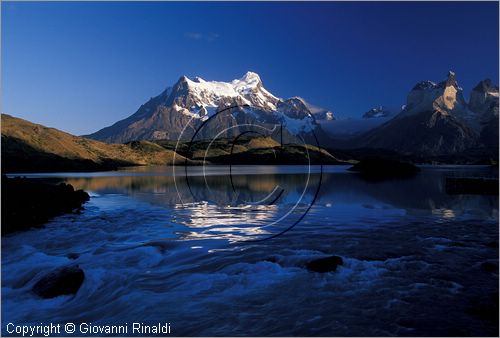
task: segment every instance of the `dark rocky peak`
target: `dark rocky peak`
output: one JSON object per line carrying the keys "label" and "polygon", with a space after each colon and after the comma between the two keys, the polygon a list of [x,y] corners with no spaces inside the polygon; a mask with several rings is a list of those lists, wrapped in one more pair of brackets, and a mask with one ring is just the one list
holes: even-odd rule
{"label": "dark rocky peak", "polygon": [[460,89],[460,88],[456,79],[456,76],[454,72],[450,70],[448,73],[447,79],[444,81],[440,83],[440,86],[444,88],[452,86],[458,89]]}
{"label": "dark rocky peak", "polygon": [[455,87],[457,90],[461,90],[456,79],[456,75],[453,71],[449,71],[446,80],[442,81],[437,84],[435,82],[428,80],[422,81],[418,83],[414,86],[412,90],[433,90],[439,88]]}
{"label": "dark rocky peak", "polygon": [[284,113],[289,117],[301,119],[312,114],[306,105],[303,100],[297,97],[293,97],[284,101],[280,101],[277,106],[278,110]]}
{"label": "dark rocky peak", "polygon": [[477,92],[488,93],[498,93],[500,88],[496,85],[494,85],[491,79],[487,78],[479,82],[473,89],[473,91]]}
{"label": "dark rocky peak", "polygon": [[431,81],[427,80],[426,81],[422,81],[416,84],[412,89],[413,90],[425,90],[432,89],[436,88],[437,84]]}
{"label": "dark rocky peak", "polygon": [[471,92],[469,103],[469,107],[474,113],[478,114],[481,121],[484,122],[498,117],[499,107],[499,90],[498,86],[494,85],[490,79],[486,79],[479,82],[474,88]]}
{"label": "dark rocky peak", "polygon": [[394,114],[394,109],[392,109],[382,105],[373,108],[364,113],[362,116],[363,119],[380,118],[384,118]]}

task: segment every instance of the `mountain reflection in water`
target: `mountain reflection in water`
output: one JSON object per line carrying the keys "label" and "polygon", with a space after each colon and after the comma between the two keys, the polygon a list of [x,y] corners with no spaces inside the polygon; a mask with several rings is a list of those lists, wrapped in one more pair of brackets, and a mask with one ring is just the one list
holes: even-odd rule
{"label": "mountain reflection in water", "polygon": [[[198,170],[186,180],[183,169],[177,169],[178,177],[168,176],[115,176],[67,178],[67,182],[78,188],[97,193],[115,193],[124,194],[155,205],[182,210],[192,210],[192,217],[185,224],[196,228],[224,223],[228,225],[234,225],[240,222],[248,222],[253,225],[263,225],[279,215],[278,209],[289,209],[299,201],[298,215],[313,200],[316,189],[320,185],[317,202],[330,207],[337,205],[357,205],[360,210],[377,208],[388,209],[398,209],[406,214],[450,218],[470,213],[483,217],[497,218],[498,208],[495,197],[480,195],[450,195],[445,193],[445,177],[458,170],[464,176],[470,170],[476,175],[481,172],[488,176],[497,175],[496,169],[485,166],[469,167],[451,167],[449,171],[438,168],[424,168],[421,173],[410,179],[398,179],[375,182],[365,181],[355,174],[345,171],[346,166],[324,167],[320,183],[319,168],[315,166],[311,174],[295,173],[296,168],[283,166],[285,168],[269,167],[270,172],[282,170],[282,173],[260,174],[250,171],[250,167],[242,166],[240,171],[233,169],[233,175],[231,179],[226,168],[217,167],[204,178]],[[344,217],[351,218],[349,213],[331,213],[337,219]],[[269,197],[270,193],[275,197],[281,192],[276,201]],[[219,222],[218,214],[224,221]],[[171,168],[164,171],[170,173]]]}
{"label": "mountain reflection in water", "polygon": [[[446,195],[443,179],[450,175],[498,176],[497,168],[482,166],[425,167],[411,179],[368,182],[341,166],[311,168],[311,174],[302,166],[234,166],[230,177],[228,167],[206,167],[206,177],[200,167],[189,168],[186,179],[184,169],[163,167],[134,168],[113,172],[91,173],[37,174],[25,176],[57,178],[90,192],[91,199],[80,214],[70,214],[55,218],[43,228],[4,236],[2,240],[2,323],[36,324],[40,323],[91,322],[96,325],[114,325],[135,322],[147,323],[170,322],[175,336],[269,336],[389,336],[485,336],[498,334],[498,195]],[[44,300],[37,298],[30,288],[48,270],[67,264],[78,264],[85,272],[84,283],[76,295]],[[334,272],[322,274],[309,272],[305,267],[309,260],[339,254],[345,263]],[[268,238],[298,221],[298,225],[283,235],[260,242],[247,242],[253,239]]]}

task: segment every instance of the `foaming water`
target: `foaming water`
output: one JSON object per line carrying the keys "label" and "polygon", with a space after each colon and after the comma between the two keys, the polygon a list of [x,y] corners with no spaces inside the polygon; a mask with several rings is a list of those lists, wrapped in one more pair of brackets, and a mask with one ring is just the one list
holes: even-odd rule
{"label": "foaming water", "polygon": [[[321,336],[396,335],[489,335],[498,333],[498,321],[484,313],[494,311],[494,298],[498,299],[498,196],[464,195],[447,195],[444,190],[444,176],[468,171],[491,174],[488,167],[453,167],[425,168],[415,179],[367,182],[339,167],[316,167],[309,173],[301,167],[243,167],[233,169],[231,177],[225,167],[209,167],[205,178],[196,168],[190,177],[172,175],[171,168],[140,169],[94,174],[50,175],[91,192],[91,199],[81,214],[70,214],[55,218],[43,228],[4,236],[2,240],[2,333],[6,323],[27,324],[68,322],[118,325],[134,322],[152,323],[171,322],[173,335],[317,335]],[[72,263],[78,264],[85,272],[84,283],[76,295],[44,300],[37,297],[30,291],[35,282],[50,269]],[[345,263],[334,272],[323,274],[307,272],[306,262],[326,255],[340,255]],[[294,225],[298,224],[283,235],[259,242]],[[484,263],[493,264],[497,269],[484,270]]]}

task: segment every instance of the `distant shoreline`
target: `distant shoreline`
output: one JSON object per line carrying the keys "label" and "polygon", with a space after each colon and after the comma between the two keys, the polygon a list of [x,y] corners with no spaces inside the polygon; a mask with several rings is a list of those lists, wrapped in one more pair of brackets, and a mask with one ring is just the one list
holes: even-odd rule
{"label": "distant shoreline", "polygon": [[[83,174],[86,176],[93,173],[123,173],[123,175],[128,174],[128,170],[140,168],[142,169],[153,168],[183,168],[183,165],[146,165],[142,166],[130,166],[109,170],[86,171],[82,170],[78,171],[48,171],[12,172],[1,173],[9,178],[26,176],[24,177],[37,178],[37,176],[50,177],[58,177],[57,174],[64,176],[68,174],[72,175],[79,174]],[[484,164],[414,164],[418,167],[423,169],[430,168],[482,168],[495,167],[494,165]],[[301,164],[281,164],[277,165],[261,164],[237,164],[233,165],[223,164],[207,164],[206,167],[216,167],[220,168],[229,167],[237,168],[246,167],[307,167],[307,165]],[[341,164],[311,164],[311,167],[316,168],[322,166],[323,168],[336,167],[346,167],[346,173],[348,168],[351,167],[351,164],[343,163]],[[202,165],[189,165],[186,167],[191,168],[202,167]],[[178,171],[179,176],[185,171]],[[154,173],[154,171],[149,172],[145,170],[145,173]],[[261,174],[257,172],[254,174]]]}

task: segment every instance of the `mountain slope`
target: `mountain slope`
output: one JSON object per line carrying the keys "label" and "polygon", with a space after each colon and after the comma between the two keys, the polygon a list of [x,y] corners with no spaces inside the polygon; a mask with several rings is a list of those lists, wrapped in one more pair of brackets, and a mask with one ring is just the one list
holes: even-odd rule
{"label": "mountain slope", "polygon": [[457,153],[478,145],[478,141],[481,128],[477,115],[469,109],[453,72],[449,72],[447,79],[437,84],[430,81],[424,81],[419,83],[410,91],[405,108],[395,117],[389,121],[367,132],[357,140],[356,145],[371,148],[380,148],[394,150],[403,154],[430,156]]}
{"label": "mountain slope", "polygon": [[314,105],[308,102],[304,99],[300,97],[294,97],[302,101],[303,103],[306,107],[311,113],[317,121],[323,120],[327,121],[331,121],[336,119],[333,112],[324,108]]}
{"label": "mountain slope", "polygon": [[401,108],[396,108],[383,106],[379,106],[373,108],[366,112],[359,118],[345,118],[326,120],[320,120],[318,121],[324,131],[338,144],[340,140],[349,140],[358,136],[388,121],[401,111]]}
{"label": "mountain slope", "polygon": [[199,128],[203,128],[195,135],[200,139],[211,139],[215,137],[235,137],[243,132],[254,131],[277,139],[283,137],[291,142],[303,139],[307,141],[314,140],[314,135],[324,137],[320,126],[314,120],[310,109],[318,108],[307,104],[302,99],[294,98],[284,100],[275,96],[265,89],[259,75],[249,71],[242,78],[229,82],[207,81],[197,77],[192,80],[183,75],[175,85],[141,106],[137,112],[129,117],[87,136],[101,141],[122,143],[134,140],[159,140],[164,139],[185,141],[191,139]]}
{"label": "mountain slope", "polygon": [[[2,154],[2,168],[3,172],[22,171],[86,170],[98,170],[113,169],[119,166],[157,164],[171,164],[175,153],[151,142],[139,142],[128,144],[110,144],[71,135],[53,128],[50,128],[8,115],[2,113],[1,120]],[[175,157],[176,161],[184,162],[184,157],[177,154]]]}
{"label": "mountain slope", "polygon": [[324,149],[308,144],[286,144],[282,145],[270,137],[246,136],[235,139],[200,140],[192,143],[188,142],[184,142],[179,144],[175,141],[161,140],[157,143],[168,149],[176,149],[179,154],[196,161],[206,161],[216,164],[264,164],[268,165],[291,164],[344,164],[348,161],[341,161]]}
{"label": "mountain slope", "polygon": [[499,90],[498,86],[493,85],[491,79],[486,79],[482,81],[472,90],[469,102],[469,107],[478,117],[481,125],[480,142],[486,147],[494,147],[498,148],[499,144]]}
{"label": "mountain slope", "polygon": [[455,118],[438,111],[426,111],[419,114],[407,116],[401,116],[392,120],[369,132],[362,136],[363,142],[367,147],[389,149],[399,152],[406,155],[439,155],[459,152],[472,147],[476,144],[477,134]]}
{"label": "mountain slope", "polygon": [[381,119],[396,115],[397,113],[401,112],[402,108],[398,108],[383,106],[382,105],[377,107],[372,108],[363,114],[362,117],[364,119]]}

